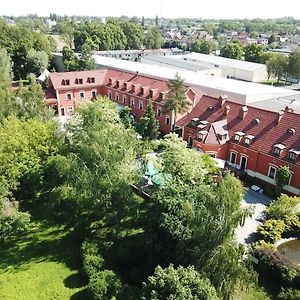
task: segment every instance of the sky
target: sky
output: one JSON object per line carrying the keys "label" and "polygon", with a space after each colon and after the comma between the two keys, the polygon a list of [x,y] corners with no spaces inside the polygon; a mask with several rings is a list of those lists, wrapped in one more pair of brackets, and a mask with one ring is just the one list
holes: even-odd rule
{"label": "sky", "polygon": [[130,17],[134,16],[141,17],[154,17],[156,16],[170,18],[186,17],[207,19],[208,18],[216,19],[253,18],[274,18],[290,16],[300,20],[300,0],[287,0],[283,1],[269,0],[251,0],[247,1],[239,0],[183,0],[114,0],[110,1],[104,0],[90,0],[86,1],[82,0],[52,0],[48,1],[26,0],[16,0],[12,1],[2,0],[0,8],[0,15],[12,15],[17,16],[31,14],[37,14],[40,16],[47,16],[51,13],[55,13],[61,15],[74,15],[107,16],[118,16],[125,15]]}

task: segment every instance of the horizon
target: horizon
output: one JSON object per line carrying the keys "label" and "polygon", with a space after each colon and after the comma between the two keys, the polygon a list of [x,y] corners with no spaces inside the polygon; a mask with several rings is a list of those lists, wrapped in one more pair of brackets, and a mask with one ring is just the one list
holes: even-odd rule
{"label": "horizon", "polygon": [[[77,3],[69,1],[63,1],[54,0],[50,3],[51,7],[41,6],[38,1],[32,0],[22,1],[18,0],[13,3],[7,2],[1,3],[1,16],[23,17],[30,15],[36,15],[40,17],[46,17],[53,13],[62,16],[109,17],[120,17],[125,16],[129,17],[148,18],[155,18],[156,16],[167,19],[176,19],[180,18],[212,20],[270,19],[278,19],[289,18],[300,19],[300,11],[295,8],[295,1],[291,0],[286,0],[284,5],[268,0],[264,1],[256,0],[252,0],[248,8],[244,10],[238,0],[228,0],[225,4],[222,0],[206,3],[204,7],[200,1],[192,0],[186,0],[183,5],[179,4],[174,5],[172,0],[167,0],[163,1],[157,0],[152,0],[147,8],[149,2],[143,3],[137,0],[129,0],[125,2],[120,0],[115,0],[112,7],[106,4],[102,4],[95,0],[90,0],[88,6],[81,2]],[[94,12],[99,9],[99,13]]]}

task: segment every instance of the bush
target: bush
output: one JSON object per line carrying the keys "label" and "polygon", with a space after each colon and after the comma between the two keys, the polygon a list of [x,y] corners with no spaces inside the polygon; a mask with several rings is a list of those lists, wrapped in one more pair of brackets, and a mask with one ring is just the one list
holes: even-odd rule
{"label": "bush", "polygon": [[260,238],[267,242],[274,242],[280,239],[282,235],[286,228],[285,222],[282,220],[278,220],[270,219],[266,221],[257,228],[257,230],[260,236]]}
{"label": "bush", "polygon": [[286,236],[298,235],[300,232],[300,221],[298,216],[296,215],[289,215],[284,218],[284,220],[286,228],[284,234]]}
{"label": "bush", "polygon": [[83,269],[88,278],[92,277],[103,269],[104,260],[102,256],[100,254],[97,244],[98,243],[85,241],[82,245],[81,248],[83,260]]}
{"label": "bush", "polygon": [[278,294],[278,299],[281,300],[299,300],[300,298],[300,290],[292,289],[282,289],[279,295]]}

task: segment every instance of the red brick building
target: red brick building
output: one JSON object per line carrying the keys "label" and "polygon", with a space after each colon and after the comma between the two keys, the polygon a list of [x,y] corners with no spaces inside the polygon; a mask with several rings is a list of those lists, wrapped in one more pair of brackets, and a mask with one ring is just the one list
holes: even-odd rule
{"label": "red brick building", "polygon": [[183,139],[187,141],[192,146],[198,150],[209,154],[214,157],[225,161],[232,167],[237,170],[243,171],[250,176],[262,181],[273,187],[276,183],[276,173],[279,166],[288,165],[292,173],[290,178],[289,185],[285,186],[285,190],[291,194],[300,195],[300,115],[292,112],[288,107],[279,113],[239,104],[229,101],[225,97],[215,98],[207,96],[203,96],[199,102],[190,113],[176,123],[183,128]]}
{"label": "red brick building", "polygon": [[[198,89],[186,87],[186,95],[191,104],[189,112],[177,116],[176,126],[182,129],[182,136],[192,147],[224,161],[233,168],[251,176],[264,183],[271,186],[275,185],[276,172],[279,166],[288,165],[292,173],[289,184],[284,189],[291,194],[300,195],[300,115],[292,112],[289,108],[279,113],[239,104],[229,100],[224,96],[216,98],[205,95]],[[129,106],[133,114],[138,121],[144,113],[149,100],[151,100],[162,132],[166,133],[170,132],[174,121],[171,113],[162,113],[162,107],[168,96],[168,81],[140,74],[110,69],[105,70],[57,73],[52,73],[49,78],[49,86],[46,99],[47,105],[56,108],[59,115],[71,115],[77,104],[81,101],[94,99],[98,95],[104,95],[118,104],[119,107]]]}

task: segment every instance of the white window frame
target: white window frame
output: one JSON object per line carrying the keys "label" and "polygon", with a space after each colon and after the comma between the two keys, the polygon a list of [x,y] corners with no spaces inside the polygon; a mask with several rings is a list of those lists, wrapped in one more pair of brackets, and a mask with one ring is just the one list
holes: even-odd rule
{"label": "white window frame", "polygon": [[[92,93],[92,97],[97,97],[97,91],[96,90],[92,90],[91,95]],[[96,95],[93,95],[94,94]]]}
{"label": "white window frame", "polygon": [[171,125],[171,121],[170,116],[166,115],[168,116],[165,116],[165,124],[167,125]]}
{"label": "white window frame", "polygon": [[248,156],[245,155],[241,155],[240,158],[240,162],[239,166],[241,170],[242,160],[243,156],[246,160],[245,167],[244,169],[247,169],[248,160]]}
{"label": "white window frame", "polygon": [[139,101],[139,109],[142,110],[143,110],[143,101]]}
{"label": "white window frame", "polygon": [[162,116],[162,110],[159,106],[157,109],[157,116]]}
{"label": "white window frame", "polygon": [[281,149],[277,147],[274,147],[273,153],[277,155],[280,155],[281,153]]}
{"label": "white window frame", "polygon": [[249,138],[245,138],[244,143],[248,145],[250,145],[251,141]]}
{"label": "white window frame", "polygon": [[73,113],[74,109],[72,106],[67,106],[67,113]]}
{"label": "white window frame", "polygon": [[[84,91],[80,91],[79,94],[80,99],[85,99],[85,92]],[[83,97],[80,95],[83,94]]]}
{"label": "white window frame", "polygon": [[119,94],[117,92],[115,95],[115,101],[118,102],[119,102]]}
{"label": "white window frame", "polygon": [[[267,176],[271,179],[275,180],[276,178],[277,171],[277,167],[273,166],[274,165],[269,165],[268,172]],[[271,172],[271,168],[274,169],[274,177],[272,177],[270,176]]]}
{"label": "white window frame", "polygon": [[130,107],[134,107],[135,104],[135,100],[132,96],[130,99]]}
{"label": "white window frame", "polygon": [[[72,92],[67,92],[66,95],[66,100],[72,100],[73,99],[72,95]],[[70,98],[67,96],[70,95]]]}
{"label": "white window frame", "polygon": [[236,142],[240,141],[240,135],[236,134],[234,136],[234,141],[238,141]]}
{"label": "white window frame", "polygon": [[[60,116],[65,116],[66,114],[66,112],[65,107],[60,107]],[[63,110],[63,114],[62,112]]]}
{"label": "white window frame", "polygon": [[288,155],[288,159],[293,160],[291,161],[296,161],[298,155],[293,152],[289,152]]}
{"label": "white window frame", "polygon": [[[230,158],[229,159],[230,163],[235,164],[236,164],[237,158],[237,152],[235,151],[231,151],[230,154]],[[232,161],[232,157],[233,153],[235,155],[235,159],[233,163]]]}

